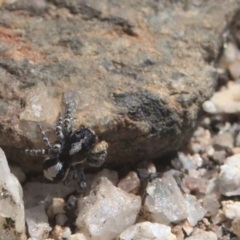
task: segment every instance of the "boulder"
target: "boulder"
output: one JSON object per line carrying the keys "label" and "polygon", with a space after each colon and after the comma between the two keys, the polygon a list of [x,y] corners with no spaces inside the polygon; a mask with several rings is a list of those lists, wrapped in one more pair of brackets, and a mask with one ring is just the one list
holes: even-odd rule
{"label": "boulder", "polygon": [[25,171],[41,171],[42,162],[25,156],[23,148],[42,148],[41,134],[37,126],[40,122],[53,141],[54,126],[58,115],[66,101],[72,101],[75,106],[74,116],[76,129],[82,123],[94,129],[100,137],[109,143],[107,162],[113,166],[148,159],[155,159],[180,148],[190,137],[202,114],[202,103],[211,97],[215,86],[216,75],[213,66],[219,45],[217,40],[226,20],[233,15],[239,4],[239,0],[228,0],[226,4],[220,4],[215,0],[191,2],[179,1],[154,1],[142,0],[132,1],[124,0],[119,3],[115,1],[77,0],[61,0],[37,1],[19,0],[12,4],[3,5],[0,11],[0,76],[1,82],[0,97],[0,143],[9,158],[19,163]]}

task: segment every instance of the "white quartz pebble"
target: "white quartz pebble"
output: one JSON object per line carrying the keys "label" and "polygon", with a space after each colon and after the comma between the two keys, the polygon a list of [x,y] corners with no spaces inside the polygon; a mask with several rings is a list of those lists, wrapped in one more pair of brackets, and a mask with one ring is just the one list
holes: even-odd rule
{"label": "white quartz pebble", "polygon": [[102,176],[99,180],[97,185],[92,190],[88,196],[79,199],[79,211],[78,216],[76,221],[76,225],[87,238],[87,239],[96,240],[102,239],[107,240],[111,240],[116,237],[124,230],[134,224],[135,222],[141,206],[141,198],[132,194],[127,193],[119,188],[116,187],[106,178]]}

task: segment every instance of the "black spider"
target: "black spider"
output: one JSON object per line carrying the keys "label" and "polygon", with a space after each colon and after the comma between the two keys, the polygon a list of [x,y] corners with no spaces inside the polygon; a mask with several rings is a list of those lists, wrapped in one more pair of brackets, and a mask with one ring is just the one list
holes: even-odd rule
{"label": "black spider", "polygon": [[66,109],[64,122],[61,113],[59,115],[55,130],[57,137],[56,141],[52,144],[49,141],[44,131],[40,125],[39,126],[41,130],[42,137],[47,149],[33,150],[26,149],[25,152],[31,155],[45,155],[43,154],[51,155],[51,157],[44,160],[43,167],[44,174],[45,178],[51,181],[55,182],[66,181],[72,179],[72,178],[77,179],[78,186],[83,190],[86,186],[85,178],[83,171],[83,162],[86,161],[90,165],[95,167],[99,167],[104,163],[107,153],[108,144],[104,141],[99,142],[97,137],[93,130],[82,125],[78,130],[72,131],[71,123],[73,119],[72,114],[72,105],[66,102]]}

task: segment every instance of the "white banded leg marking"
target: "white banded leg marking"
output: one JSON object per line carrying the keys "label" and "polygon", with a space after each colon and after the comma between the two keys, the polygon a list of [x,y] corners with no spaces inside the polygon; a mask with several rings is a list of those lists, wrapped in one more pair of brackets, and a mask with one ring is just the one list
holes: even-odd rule
{"label": "white banded leg marking", "polygon": [[43,130],[41,125],[39,125],[40,131],[41,129],[42,138],[47,148],[50,149],[52,148],[52,145],[51,145],[49,140],[46,135],[45,131]]}
{"label": "white banded leg marking", "polygon": [[26,149],[25,152],[26,153],[33,156],[38,155],[42,155],[47,154],[47,151],[44,149],[35,149],[29,150],[31,149]]}
{"label": "white banded leg marking", "polygon": [[59,113],[59,115],[55,131],[58,139],[63,140],[65,138],[63,133],[62,130],[62,123],[63,121],[61,113]]}
{"label": "white banded leg marking", "polygon": [[44,174],[45,178],[49,179],[49,180],[53,181],[54,179],[58,174],[61,171],[62,167],[62,163],[58,162],[56,164],[50,167],[45,170],[44,169]]}
{"label": "white banded leg marking", "polygon": [[66,130],[68,134],[71,130],[71,126],[72,116],[71,112],[72,114],[72,104],[68,103],[66,103],[66,109],[64,123],[64,127]]}

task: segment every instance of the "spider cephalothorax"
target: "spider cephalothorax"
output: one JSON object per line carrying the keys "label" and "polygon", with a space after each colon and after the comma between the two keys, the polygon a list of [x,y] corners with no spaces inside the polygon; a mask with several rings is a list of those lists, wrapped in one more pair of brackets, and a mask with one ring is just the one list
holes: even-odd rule
{"label": "spider cephalothorax", "polygon": [[101,166],[104,162],[107,155],[107,150],[108,144],[104,141],[98,142],[98,138],[93,130],[82,125],[78,130],[72,131],[71,123],[73,119],[71,112],[72,112],[72,108],[71,104],[67,103],[66,106],[65,118],[64,121],[60,112],[55,130],[57,138],[53,144],[50,143],[44,131],[40,125],[40,127],[43,140],[47,149],[33,150],[26,149],[25,152],[31,155],[35,155],[44,154],[51,156],[44,160],[43,166],[44,176],[49,180],[55,182],[64,181],[64,180],[73,178],[76,179],[80,188],[85,188],[86,186],[85,179],[83,171],[83,162],[86,161],[89,165],[97,167]]}

